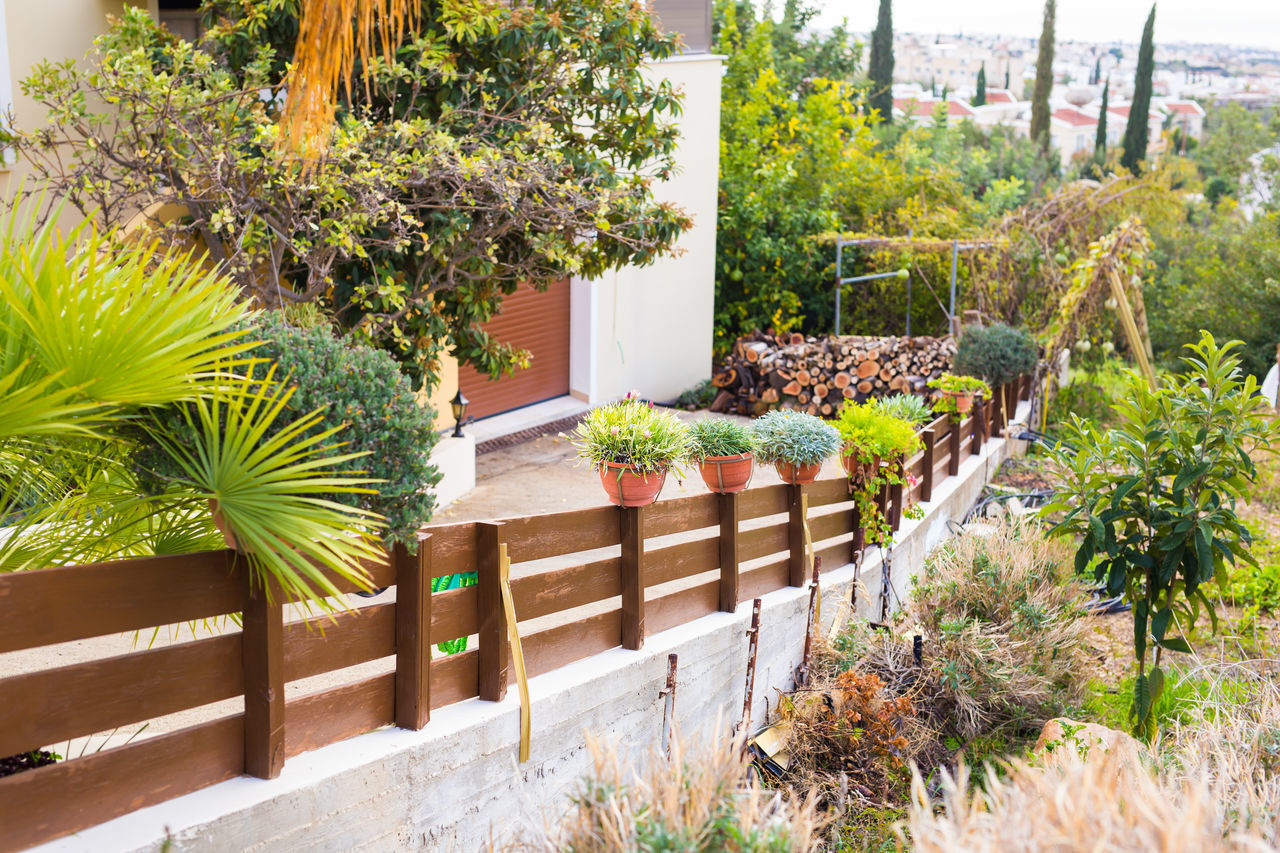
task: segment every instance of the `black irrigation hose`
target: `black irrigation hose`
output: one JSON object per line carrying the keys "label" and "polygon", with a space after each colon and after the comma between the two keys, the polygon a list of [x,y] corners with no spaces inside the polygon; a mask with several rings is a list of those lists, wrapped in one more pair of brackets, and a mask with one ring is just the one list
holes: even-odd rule
{"label": "black irrigation hose", "polygon": [[[1029,492],[1010,494],[995,494],[982,499],[968,511],[959,526],[961,530],[966,525],[983,516],[983,511],[991,504],[1004,502],[1016,498],[1024,501],[1025,505],[1032,508],[1041,506],[1054,495],[1054,489],[1037,489]],[[953,528],[952,532],[958,535],[958,531]],[[949,526],[953,522],[948,522]]]}

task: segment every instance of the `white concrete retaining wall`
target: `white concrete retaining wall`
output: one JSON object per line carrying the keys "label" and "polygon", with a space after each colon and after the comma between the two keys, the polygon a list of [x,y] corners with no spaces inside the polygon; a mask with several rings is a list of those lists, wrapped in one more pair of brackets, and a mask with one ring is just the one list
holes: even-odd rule
{"label": "white concrete retaining wall", "polygon": [[[648,638],[642,652],[615,649],[532,679],[532,745],[530,762],[518,765],[519,707],[515,689],[500,704],[472,699],[436,711],[424,731],[380,730],[289,759],[280,779],[266,781],[242,777],[142,810],[40,848],[49,851],[111,851],[122,850],[227,851],[476,850],[564,810],[567,792],[592,768],[585,732],[616,744],[621,754],[640,760],[660,741],[668,653],[679,654],[676,720],[687,737],[696,741],[735,721],[742,707],[751,602],[746,602],[733,614],[716,613]],[[904,520],[892,558],[893,602],[908,594],[911,575],[931,548],[948,535],[947,520],[961,518],[1015,442],[992,440],[978,456],[965,456],[959,476],[942,481],[920,521]],[[809,591],[789,587],[764,596],[753,718],[759,724],[779,691],[789,689],[802,654]],[[860,570],[850,565],[822,571],[823,620],[833,620]],[[869,595],[860,595],[860,614],[878,616],[882,563],[878,551],[869,551],[859,575]]]}

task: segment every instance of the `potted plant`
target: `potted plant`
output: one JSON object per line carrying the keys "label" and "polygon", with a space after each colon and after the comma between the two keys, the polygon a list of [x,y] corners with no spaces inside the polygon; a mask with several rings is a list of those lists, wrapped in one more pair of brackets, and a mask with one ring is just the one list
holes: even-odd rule
{"label": "potted plant", "polygon": [[1030,334],[1024,330],[1013,328],[1001,322],[985,327],[976,324],[966,327],[958,340],[953,366],[956,371],[966,375],[980,377],[995,386],[1000,386],[1016,379],[1021,375],[1034,371],[1038,358],[1037,347]]}
{"label": "potted plant", "polygon": [[910,393],[901,393],[874,400],[872,404],[883,413],[911,423],[914,427],[920,427],[933,419],[934,415],[931,407],[926,399],[918,395]]}
{"label": "potted plant", "polygon": [[681,473],[680,463],[690,456],[690,429],[672,413],[654,408],[652,403],[640,400],[636,392],[631,392],[624,400],[594,409],[576,429],[573,442],[578,449],[578,455],[599,470],[602,483],[611,503],[626,507],[645,506],[655,501],[665,482],[666,474],[671,470]]}
{"label": "potted plant", "polygon": [[963,414],[971,410],[975,397],[990,397],[992,392],[987,383],[978,377],[964,376],[945,373],[941,376],[929,382],[929,387],[936,389],[941,393],[934,406],[935,411]]}
{"label": "potted plant", "polygon": [[753,426],[757,442],[756,456],[762,462],[774,464],[782,480],[793,485],[814,482],[824,460],[836,452],[840,446],[840,437],[835,428],[815,416],[787,409],[780,409],[769,412],[757,420]]}
{"label": "potted plant", "polygon": [[749,425],[725,418],[707,418],[694,422],[690,428],[691,448],[690,459],[698,464],[702,478],[712,492],[728,494],[744,491],[749,484],[754,468],[755,433]]}
{"label": "potted plant", "polygon": [[835,425],[843,443],[842,463],[849,476],[865,478],[878,474],[881,467],[899,465],[906,456],[920,446],[920,441],[911,422],[887,413],[876,403],[858,404],[848,400],[841,408]]}

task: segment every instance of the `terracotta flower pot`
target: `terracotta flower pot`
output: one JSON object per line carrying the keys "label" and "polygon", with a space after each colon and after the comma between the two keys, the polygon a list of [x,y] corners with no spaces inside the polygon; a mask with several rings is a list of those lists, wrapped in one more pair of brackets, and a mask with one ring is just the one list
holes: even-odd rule
{"label": "terracotta flower pot", "polygon": [[700,467],[700,472],[708,488],[713,492],[721,494],[731,494],[740,492],[746,489],[750,482],[754,467],[754,460],[751,452],[736,455],[705,458]]}
{"label": "terracotta flower pot", "polygon": [[860,459],[856,448],[848,448],[841,458],[842,464],[847,474],[852,478],[863,477],[873,474],[879,469],[881,462],[880,457],[873,456],[869,462],[864,462]]}
{"label": "terracotta flower pot", "polygon": [[238,550],[238,543],[233,533],[220,512],[218,501],[212,498],[207,501],[213,522],[222,534],[227,547],[234,550]]}
{"label": "terracotta flower pot", "polygon": [[631,507],[645,506],[653,503],[658,496],[665,482],[666,470],[642,474],[634,466],[615,463],[605,463],[600,468],[601,481],[611,503],[618,506]]}
{"label": "terracotta flower pot", "polygon": [[972,408],[973,402],[973,394],[964,394],[952,392],[948,392],[948,395],[951,396],[955,404],[956,411],[961,414],[969,412]]}
{"label": "terracotta flower pot", "polygon": [[775,466],[777,471],[782,480],[786,483],[795,485],[813,483],[821,468],[821,462],[810,465],[797,465],[783,461],[776,461]]}

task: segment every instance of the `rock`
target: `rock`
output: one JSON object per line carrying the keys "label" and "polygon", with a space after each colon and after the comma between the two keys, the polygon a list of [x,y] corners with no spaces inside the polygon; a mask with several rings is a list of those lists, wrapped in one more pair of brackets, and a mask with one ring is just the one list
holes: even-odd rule
{"label": "rock", "polygon": [[1104,753],[1116,750],[1126,753],[1143,751],[1143,745],[1127,733],[1094,723],[1076,721],[1068,718],[1055,718],[1045,724],[1033,750],[1037,754],[1050,754],[1059,749],[1069,747],[1085,758],[1093,749],[1098,748]]}

